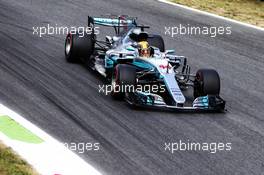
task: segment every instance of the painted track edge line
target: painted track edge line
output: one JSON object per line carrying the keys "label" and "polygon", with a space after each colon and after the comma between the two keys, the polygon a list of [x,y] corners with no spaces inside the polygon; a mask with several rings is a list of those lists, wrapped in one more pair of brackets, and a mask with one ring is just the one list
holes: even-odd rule
{"label": "painted track edge line", "polygon": [[28,143],[21,141],[15,140],[0,132],[0,140],[6,145],[10,147],[19,155],[25,160],[39,173],[45,175],[53,175],[57,174],[62,175],[70,175],[74,174],[83,175],[100,175],[102,174],[76,154],[70,150],[65,147],[64,145],[41,129],[20,115],[9,108],[0,103],[0,116],[6,115],[20,125],[34,134],[41,138],[44,142],[36,144]]}
{"label": "painted track edge line", "polygon": [[172,2],[165,0],[157,0],[157,1],[171,5],[181,8],[195,12],[203,14],[209,16],[230,22],[241,25],[252,28],[262,31],[264,31],[264,28],[260,27],[250,24],[239,21],[225,17],[221,16],[215,14],[200,10],[196,9],[183,5]]}

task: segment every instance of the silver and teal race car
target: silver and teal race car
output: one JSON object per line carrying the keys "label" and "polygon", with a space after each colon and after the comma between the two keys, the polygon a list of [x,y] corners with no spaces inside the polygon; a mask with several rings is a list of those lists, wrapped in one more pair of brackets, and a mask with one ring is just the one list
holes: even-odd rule
{"label": "silver and teal race car", "polygon": [[[210,69],[200,69],[194,74],[190,74],[190,67],[187,63],[187,57],[175,55],[174,50],[165,50],[165,45],[163,39],[160,35],[146,33],[148,32],[144,31],[150,27],[137,24],[135,17],[130,17],[122,15],[118,16],[110,16],[102,17],[88,17],[88,27],[92,28],[91,33],[87,33],[81,36],[77,33],[69,33],[66,38],[65,43],[65,57],[68,62],[76,62],[81,61],[90,68],[100,73],[107,81],[111,87],[111,95],[117,99],[124,99],[131,105],[136,106],[162,108],[183,111],[224,111],[225,107],[225,101],[219,96],[220,90],[220,78],[216,70]],[[115,32],[115,36],[106,36],[104,40],[99,40],[94,32],[95,25],[113,27]],[[193,95],[188,95],[191,90]]]}

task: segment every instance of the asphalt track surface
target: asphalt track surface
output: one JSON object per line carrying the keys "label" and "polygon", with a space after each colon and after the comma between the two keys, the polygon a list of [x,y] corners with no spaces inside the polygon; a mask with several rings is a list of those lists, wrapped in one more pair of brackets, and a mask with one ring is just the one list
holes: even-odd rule
{"label": "asphalt track surface", "polygon": [[[65,0],[50,1],[38,0],[34,1],[28,0],[0,0],[0,99],[2,103],[10,107],[62,142],[100,142],[100,150],[87,152],[79,155],[104,174],[122,175],[126,174],[144,175],[151,174],[160,175],[189,174],[260,174],[264,172],[264,76],[264,32],[181,9],[176,7],[154,1],[100,0],[77,0],[73,2]],[[227,112],[223,114],[192,114],[142,110],[134,110],[121,101],[115,101],[109,96],[98,93],[98,84],[103,84],[101,79],[93,75],[83,66],[76,64],[67,64],[64,58],[64,41],[65,35],[54,35],[39,37],[33,34],[32,26],[57,25],[75,26],[73,25],[86,26],[87,15],[98,16],[105,13],[126,14],[139,17],[140,22],[151,26],[151,32],[163,34],[168,49],[175,48],[178,54],[187,56],[193,71],[206,67],[217,69],[221,77],[222,85],[221,95],[227,102]],[[211,38],[207,36],[179,36],[172,38],[164,34],[164,26],[176,26],[180,23],[184,25],[215,26],[232,26],[232,34]],[[179,140],[201,142],[232,142],[232,150],[218,152],[214,154],[201,151],[177,151],[172,154],[164,150],[164,142],[178,142]]]}

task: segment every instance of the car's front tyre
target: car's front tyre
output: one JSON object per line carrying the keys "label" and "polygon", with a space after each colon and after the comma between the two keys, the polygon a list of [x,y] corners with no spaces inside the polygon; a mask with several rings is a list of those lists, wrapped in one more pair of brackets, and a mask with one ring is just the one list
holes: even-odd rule
{"label": "car's front tyre", "polygon": [[220,79],[219,75],[216,70],[210,69],[201,69],[199,70],[198,70],[195,77],[194,86],[194,94],[193,92],[194,98],[196,98],[201,96],[212,95],[218,96],[220,92]]}

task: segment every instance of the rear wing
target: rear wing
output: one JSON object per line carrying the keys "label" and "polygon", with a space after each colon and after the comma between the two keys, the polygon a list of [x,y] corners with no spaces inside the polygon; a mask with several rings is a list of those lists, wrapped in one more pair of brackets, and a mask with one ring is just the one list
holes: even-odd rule
{"label": "rear wing", "polygon": [[118,16],[115,16],[111,15],[113,16],[99,17],[94,17],[88,16],[88,26],[94,25],[95,24],[104,26],[117,27],[121,27],[136,26],[136,17],[131,17],[122,15]]}
{"label": "rear wing", "polygon": [[120,33],[120,28],[127,29],[130,27],[132,27],[137,26],[136,19],[138,18],[134,17],[131,17],[123,15],[115,16],[117,15],[108,15],[110,16],[98,17],[94,17],[88,16],[88,27],[94,27],[95,24],[103,26],[113,27],[115,30],[115,32],[118,36]]}

